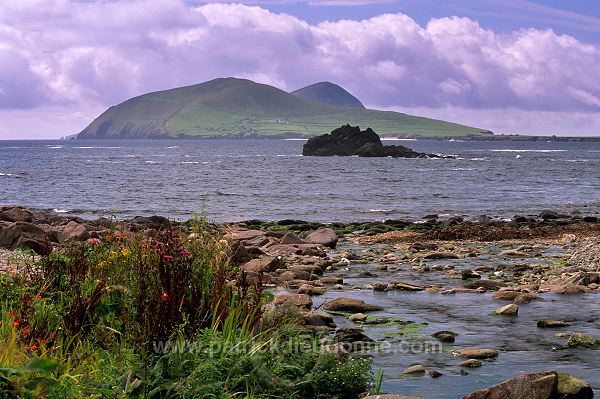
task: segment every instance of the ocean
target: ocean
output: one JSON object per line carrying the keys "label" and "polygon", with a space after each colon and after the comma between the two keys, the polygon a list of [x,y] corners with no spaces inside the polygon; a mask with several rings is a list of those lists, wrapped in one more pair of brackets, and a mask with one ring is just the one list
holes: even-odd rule
{"label": "ocean", "polygon": [[418,220],[428,214],[469,217],[481,215],[509,219],[516,215],[537,214],[544,209],[593,215],[600,213],[600,143],[541,142],[399,141],[385,143],[406,145],[417,151],[456,155],[457,159],[411,159],[336,157],[302,157],[302,140],[214,140],[104,140],[0,141],[0,204],[17,204],[91,218],[102,216],[123,219],[139,215],[162,215],[179,221],[204,212],[211,221],[220,222],[254,219],[276,220],[289,218],[323,222],[398,219]]}

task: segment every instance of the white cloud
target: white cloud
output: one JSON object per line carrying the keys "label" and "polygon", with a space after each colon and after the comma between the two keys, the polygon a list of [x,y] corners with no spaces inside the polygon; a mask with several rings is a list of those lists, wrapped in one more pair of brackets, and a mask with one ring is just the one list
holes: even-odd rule
{"label": "white cloud", "polygon": [[[28,0],[5,4],[0,10],[0,109],[45,110],[62,107],[72,110],[111,105],[145,92],[196,83],[223,76],[239,76],[291,90],[317,81],[332,80],[357,95],[364,103],[415,110],[437,110],[450,116],[458,110],[497,110],[512,109],[560,115],[568,122],[571,114],[574,126],[586,121],[600,132],[598,120],[587,116],[600,111],[600,80],[597,73],[600,62],[600,47],[546,30],[529,29],[500,34],[484,28],[470,18],[435,18],[423,27],[404,14],[386,14],[362,21],[344,20],[313,25],[290,15],[273,13],[261,7],[222,3],[191,6],[180,0],[144,0],[80,2],[69,0]],[[11,112],[5,111],[2,116],[10,119]],[[544,119],[535,119],[541,125]]]}

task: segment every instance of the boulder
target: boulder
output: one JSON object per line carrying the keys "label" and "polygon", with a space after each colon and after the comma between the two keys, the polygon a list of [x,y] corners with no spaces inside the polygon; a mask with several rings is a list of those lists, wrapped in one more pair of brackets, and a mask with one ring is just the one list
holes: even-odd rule
{"label": "boulder", "polygon": [[321,295],[325,294],[326,292],[326,288],[324,287],[319,287],[313,286],[306,284],[302,284],[298,289],[298,294],[306,294],[310,296]]}
{"label": "boulder", "polygon": [[457,254],[450,252],[434,252],[428,254],[424,256],[424,259],[436,260],[439,259],[457,259],[461,258]]}
{"label": "boulder", "polygon": [[555,397],[563,399],[593,399],[594,394],[590,384],[585,381],[572,376],[564,372],[558,372],[558,384]]}
{"label": "boulder", "polygon": [[418,291],[422,291],[424,290],[422,287],[415,285],[403,282],[392,282],[390,285],[395,289],[414,292]]}
{"label": "boulder", "polygon": [[354,328],[341,328],[337,330],[334,338],[334,342],[338,343],[339,342],[351,342],[349,343],[358,342],[374,342],[370,337],[366,336],[361,328]]}
{"label": "boulder", "polygon": [[301,244],[306,243],[293,233],[292,232],[288,232],[280,239],[279,244]]}
{"label": "boulder", "polygon": [[461,367],[470,368],[477,368],[483,366],[484,363],[480,360],[476,359],[468,359],[459,363],[460,368]]}
{"label": "boulder", "polygon": [[306,313],[303,317],[303,321],[306,326],[317,327],[325,327],[329,329],[337,327],[333,320],[333,317],[325,313],[313,311]]}
{"label": "boulder", "polygon": [[558,377],[556,372],[552,372],[533,373],[521,375],[510,380],[501,383],[495,386],[472,393],[463,397],[462,399],[550,399],[553,393],[557,391]]}
{"label": "boulder", "polygon": [[66,243],[72,240],[80,241],[84,241],[88,239],[90,235],[86,228],[83,224],[78,223],[74,221],[69,221],[66,225],[62,226],[58,235],[61,243]]}
{"label": "boulder", "polygon": [[497,291],[493,296],[494,299],[501,300],[506,300],[513,301],[516,303],[526,303],[530,301],[535,299],[539,299],[539,296],[533,294],[520,292],[521,291]]}
{"label": "boulder", "polygon": [[468,348],[465,348],[454,351],[457,355],[470,359],[485,359],[494,358],[498,356],[498,351],[493,349]]}
{"label": "boulder", "polygon": [[383,307],[376,305],[366,304],[363,300],[341,297],[325,303],[322,307],[326,310],[335,311],[344,311],[358,313],[383,310]]}
{"label": "boulder", "polygon": [[7,207],[3,207],[0,213],[0,220],[4,221],[13,222],[25,222],[30,223],[34,221],[34,217],[32,212],[25,208],[17,206],[9,206]]}
{"label": "boulder", "polygon": [[455,333],[451,331],[447,331],[445,330],[443,331],[436,332],[430,335],[437,339],[441,342],[448,343],[453,343],[455,342],[455,338],[458,334]]}
{"label": "boulder", "polygon": [[586,347],[588,348],[598,346],[600,343],[600,341],[593,337],[587,334],[579,332],[575,332],[569,336],[565,344],[565,348]]}
{"label": "boulder", "polygon": [[39,227],[30,223],[24,222],[15,222],[2,227],[0,230],[0,248],[15,249],[23,247],[29,248],[41,255],[46,255],[52,253],[52,247],[45,232]]}
{"label": "boulder", "polygon": [[338,241],[337,235],[333,229],[329,228],[321,228],[307,235],[305,239],[306,242],[320,245],[331,248],[335,248]]}
{"label": "boulder", "polygon": [[493,313],[493,314],[498,315],[510,316],[514,316],[518,315],[518,306],[514,304],[509,304],[496,309]]}
{"label": "boulder", "polygon": [[368,319],[368,315],[364,313],[354,313],[348,317],[349,320],[353,322],[363,322],[367,320]]}
{"label": "boulder", "polygon": [[281,257],[275,256],[265,256],[260,258],[251,260],[241,265],[240,269],[245,272],[253,272],[257,273],[272,272],[278,269],[286,267]]}
{"label": "boulder", "polygon": [[418,364],[408,367],[400,374],[407,375],[424,374],[426,371],[423,365],[419,364]]}
{"label": "boulder", "polygon": [[312,300],[309,295],[303,294],[286,294],[282,295],[279,295],[274,298],[274,304],[277,305],[290,304],[299,307],[310,309],[312,306]]}
{"label": "boulder", "polygon": [[329,276],[325,277],[321,277],[318,281],[324,284],[343,284],[343,278],[339,277],[334,277]]}
{"label": "boulder", "polygon": [[539,320],[537,323],[537,327],[542,328],[557,328],[568,327],[569,325],[568,323],[562,320],[548,319],[542,319],[544,320]]}

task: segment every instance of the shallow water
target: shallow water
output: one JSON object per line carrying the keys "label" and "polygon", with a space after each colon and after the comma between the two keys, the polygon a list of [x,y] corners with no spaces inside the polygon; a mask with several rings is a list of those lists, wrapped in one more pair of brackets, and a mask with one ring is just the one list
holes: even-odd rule
{"label": "shallow water", "polygon": [[[356,289],[367,284],[377,282],[402,281],[422,286],[437,285],[447,288],[462,286],[465,282],[459,279],[447,280],[443,271],[420,272],[411,270],[408,264],[388,265],[388,271],[377,270],[378,263],[352,264],[347,268],[326,274],[343,276],[346,289],[336,290],[330,287],[325,295],[313,298],[314,306],[318,307],[327,301],[341,296],[362,299],[367,303],[381,305],[386,309],[380,312],[371,312],[371,316],[389,316],[424,325],[419,329],[407,330],[403,335],[401,326],[364,326],[366,335],[385,345],[381,350],[372,352],[375,372],[384,369],[384,391],[419,396],[429,399],[458,398],[473,391],[491,386],[524,372],[552,370],[565,371],[592,384],[596,394],[600,394],[599,349],[560,349],[567,339],[554,337],[556,333],[580,331],[600,338],[600,294],[569,295],[541,294],[541,299],[519,305],[519,315],[515,317],[496,316],[490,315],[494,310],[511,302],[492,299],[492,293],[464,293],[448,294],[398,291],[376,292],[369,289]],[[557,256],[563,251],[555,246],[536,258],[507,260],[495,255],[498,251],[480,257],[426,262],[429,266],[439,263],[455,265],[457,269],[470,268],[483,264],[496,266],[501,263],[536,263],[551,262],[550,256]],[[500,353],[496,360],[485,361],[483,368],[462,370],[469,372],[465,376],[458,365],[464,359],[453,355],[450,351],[467,347],[496,348]],[[441,371],[442,376],[434,379],[427,375],[412,377],[399,376],[403,370],[415,363],[423,364],[427,370]],[[536,326],[538,319],[565,319],[571,326],[557,329],[541,329]],[[429,335],[440,330],[449,330],[458,334],[455,344],[441,344]],[[334,319],[338,326],[355,326],[343,316],[335,314]],[[345,243],[338,250],[359,250],[364,247]],[[374,277],[361,277],[364,270],[373,273]]]}
{"label": "shallow water", "polygon": [[118,219],[140,215],[158,214],[177,219],[189,219],[193,213],[206,211],[211,219],[218,222],[257,218],[271,220],[289,218],[326,222],[404,218],[415,220],[432,213],[470,216],[484,214],[506,217],[548,209],[564,211],[578,210],[587,215],[600,212],[600,143],[492,142],[413,141],[400,143],[419,151],[459,155],[459,159],[411,159],[336,157],[301,157],[303,141],[267,140],[183,140],[70,141],[0,141],[0,204],[14,203],[39,208],[47,208],[90,217],[115,215]]}

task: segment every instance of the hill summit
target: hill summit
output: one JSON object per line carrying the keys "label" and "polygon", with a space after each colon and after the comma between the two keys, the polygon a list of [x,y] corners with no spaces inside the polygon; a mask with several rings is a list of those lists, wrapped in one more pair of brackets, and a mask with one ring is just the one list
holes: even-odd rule
{"label": "hill summit", "polygon": [[[317,84],[317,88],[303,91],[319,95],[319,102],[263,84],[244,79],[232,78],[219,78],[204,83],[145,94],[125,101],[109,108],[79,134],[79,139],[116,138],[178,138],[226,137],[235,138],[273,137],[278,138],[310,137],[329,132],[342,124],[367,125],[384,135],[399,137],[418,137],[479,135],[492,133],[485,130],[438,120],[412,116],[401,113],[347,107],[329,104],[322,101],[330,101],[334,96],[325,96],[332,84]],[[333,92],[340,94],[346,91],[340,87]]]}
{"label": "hill summit", "polygon": [[294,91],[291,93],[299,97],[335,106],[350,108],[366,109],[360,100],[338,85],[330,82],[319,82]]}

